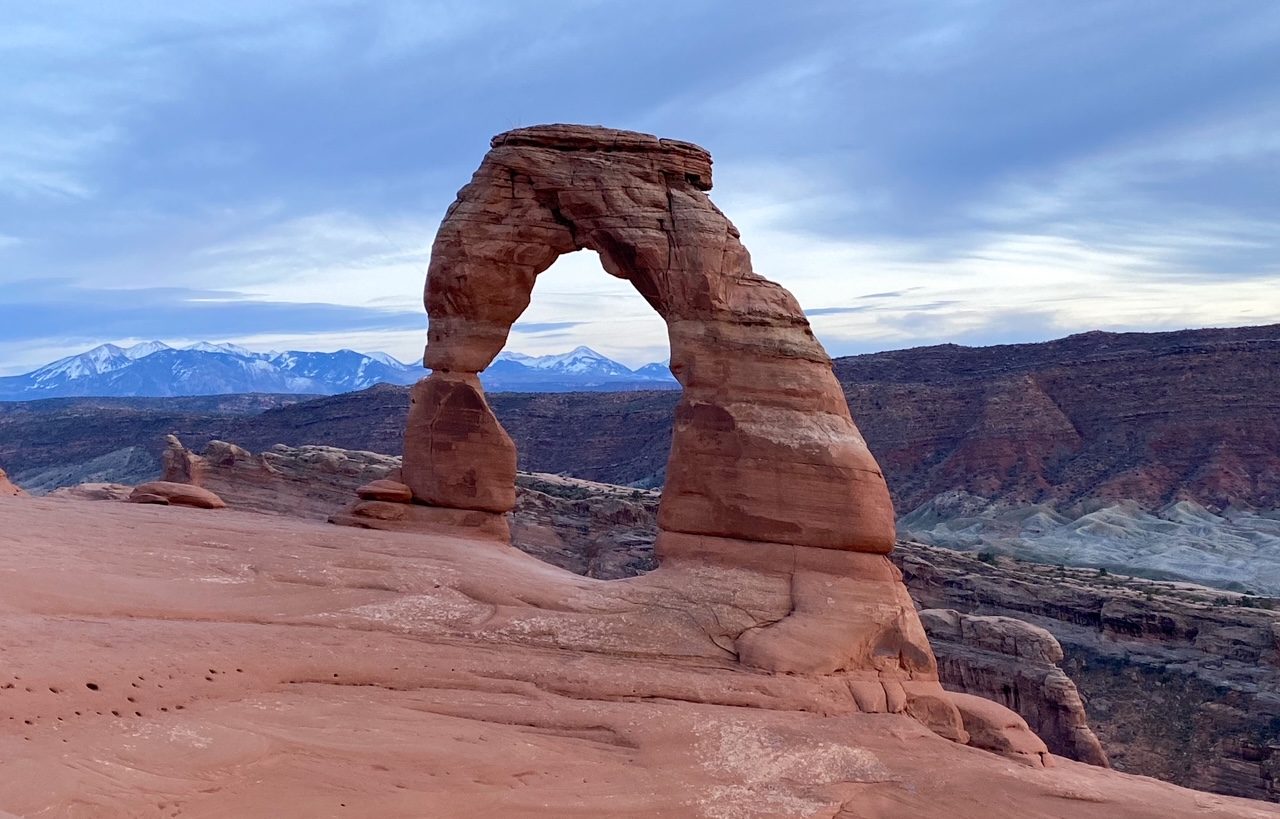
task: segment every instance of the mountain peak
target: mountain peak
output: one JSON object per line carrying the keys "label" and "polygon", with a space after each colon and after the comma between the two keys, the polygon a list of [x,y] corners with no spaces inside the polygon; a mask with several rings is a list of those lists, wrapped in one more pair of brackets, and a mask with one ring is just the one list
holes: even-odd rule
{"label": "mountain peak", "polygon": [[129,359],[134,360],[140,359],[157,352],[172,349],[172,348],[160,341],[152,341],[148,342],[143,342],[121,350]]}
{"label": "mountain peak", "polygon": [[212,343],[201,341],[183,348],[188,351],[193,351],[226,354],[247,357],[254,357],[258,355],[244,347],[228,343]]}

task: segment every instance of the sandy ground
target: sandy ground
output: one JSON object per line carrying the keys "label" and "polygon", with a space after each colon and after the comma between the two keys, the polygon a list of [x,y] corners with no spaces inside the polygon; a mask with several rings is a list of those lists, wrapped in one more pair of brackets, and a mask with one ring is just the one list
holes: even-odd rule
{"label": "sandy ground", "polygon": [[742,579],[663,568],[645,577],[611,582],[580,578],[493,543],[356,530],[231,511],[204,511],[52,499],[0,499],[0,817],[708,817],[712,819],[787,817],[1280,817],[1275,806],[1205,794],[1061,760],[1051,769],[1036,769],[939,738],[906,716],[851,713],[839,707],[824,679],[746,671],[700,625],[701,590],[724,582],[764,600],[769,589],[740,588]]}

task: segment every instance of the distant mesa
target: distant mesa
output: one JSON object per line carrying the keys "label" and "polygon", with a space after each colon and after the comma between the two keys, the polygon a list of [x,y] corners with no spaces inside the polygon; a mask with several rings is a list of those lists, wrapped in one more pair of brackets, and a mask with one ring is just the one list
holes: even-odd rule
{"label": "distant mesa", "polygon": [[[291,351],[256,352],[234,344],[200,342],[178,350],[156,340],[127,347],[105,344],[81,354],[67,357],[23,375],[0,378],[0,402],[70,397],[167,397],[251,393],[328,395],[365,389],[380,384],[410,385],[425,374],[420,364],[406,364],[383,352],[363,353],[347,349],[331,352]],[[481,379],[490,391],[547,392],[673,389],[678,386],[665,364],[650,363],[634,371],[622,364],[582,345],[565,354],[534,356],[507,351]]]}

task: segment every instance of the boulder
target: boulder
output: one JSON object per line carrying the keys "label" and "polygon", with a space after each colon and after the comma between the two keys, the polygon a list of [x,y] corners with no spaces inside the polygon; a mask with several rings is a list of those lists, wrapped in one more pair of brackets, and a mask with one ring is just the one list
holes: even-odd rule
{"label": "boulder", "polygon": [[1036,767],[1047,767],[1052,764],[1048,749],[1044,742],[1032,732],[1023,718],[1010,709],[990,700],[973,695],[960,693],[950,693],[949,698],[958,709],[970,745],[1001,754]]}
{"label": "boulder", "polygon": [[126,500],[133,503],[163,503],[167,505],[176,505],[207,509],[220,509],[226,507],[226,503],[213,492],[197,486],[167,481],[154,481],[137,486]]}
{"label": "boulder", "polygon": [[366,500],[379,501],[394,503],[410,503],[413,498],[412,490],[406,485],[398,481],[386,479],[378,479],[357,488],[356,492],[359,498]]}
{"label": "boulder", "polygon": [[48,497],[58,497],[97,501],[122,501],[128,498],[134,487],[123,484],[111,483],[83,483],[69,487],[63,487],[48,493]]}

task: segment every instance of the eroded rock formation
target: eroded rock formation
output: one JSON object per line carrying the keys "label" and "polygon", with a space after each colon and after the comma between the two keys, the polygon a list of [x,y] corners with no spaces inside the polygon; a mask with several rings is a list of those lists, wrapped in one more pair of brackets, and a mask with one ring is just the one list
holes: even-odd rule
{"label": "eroded rock formation", "polygon": [[24,496],[26,492],[11,482],[3,469],[0,469],[0,496]]}
{"label": "eroded rock formation", "polygon": [[125,500],[132,503],[159,505],[174,505],[205,509],[221,509],[226,507],[226,503],[217,495],[209,490],[192,484],[163,481],[153,481],[136,486]]}
{"label": "eroded rock formation", "polygon": [[496,137],[478,171],[448,211],[433,247],[425,300],[431,323],[425,361],[434,374],[415,388],[406,437],[404,477],[419,499],[431,505],[501,513],[514,506],[515,449],[494,416],[475,377],[503,348],[511,326],[528,305],[536,277],[563,254],[585,248],[597,251],[607,273],[630,281],[669,325],[672,370],[685,389],[677,411],[661,517],[663,531],[884,554],[893,544],[892,508],[881,473],[853,422],[829,361],[793,297],[783,288],[755,274],[735,226],[710,202],[711,160],[706,151],[691,144],[627,132],[575,126],[546,126],[516,130]]}
{"label": "eroded rock formation", "polygon": [[[1085,570],[997,558],[994,565],[967,554],[902,542],[892,556],[902,570],[913,598],[927,607],[955,609],[971,614],[1012,616],[1051,631],[1065,653],[1062,666],[1088,704],[1089,720],[1115,769],[1164,779],[1189,787],[1280,802],[1280,612],[1241,605],[1247,598],[1189,584],[1163,583]],[[1003,701],[1033,690],[1034,683],[1016,672],[1031,665],[985,651],[980,645],[957,645],[938,632],[931,634],[947,686],[990,693],[1001,673],[1012,690],[997,696]],[[1019,708],[1048,740],[1058,732],[1051,723],[1038,724],[1036,713],[1049,714],[1056,708],[1049,699],[1024,697]]]}
{"label": "eroded rock formation", "polygon": [[1089,725],[1085,707],[1075,684],[1059,666],[1064,657],[1061,646],[1048,630],[1012,617],[968,615],[949,609],[929,609],[919,613],[937,657],[943,682],[951,689],[999,702],[1027,719],[1054,753],[1101,767],[1109,767],[1105,750]]}
{"label": "eroded rock formation", "polygon": [[[663,565],[643,582],[661,589],[672,577],[731,571],[741,584],[782,584],[787,590],[786,612],[774,619],[718,617],[708,634],[742,666],[766,673],[818,675],[842,691],[848,706],[863,712],[909,714],[947,738],[1029,759],[1048,761],[1047,752],[1016,715],[995,704],[958,710],[939,683],[935,658],[897,568],[885,557],[894,544],[893,508],[882,474],[854,424],[829,359],[790,292],[754,273],[737,230],[710,201],[711,158],[695,145],[610,129],[557,125],[515,130],[495,138],[479,169],[446,214],[433,246],[424,299],[430,321],[424,363],[433,372],[412,389],[401,475],[412,497],[387,500],[366,496],[335,522],[378,528],[444,533],[463,527],[498,541],[510,541],[505,515],[515,507],[516,448],[489,406],[477,375],[501,352],[512,326],[529,304],[536,277],[565,252],[596,250],[607,273],[628,280],[668,324],[672,371],[682,386],[659,514],[656,549]],[[712,611],[731,603],[712,594]]]}

